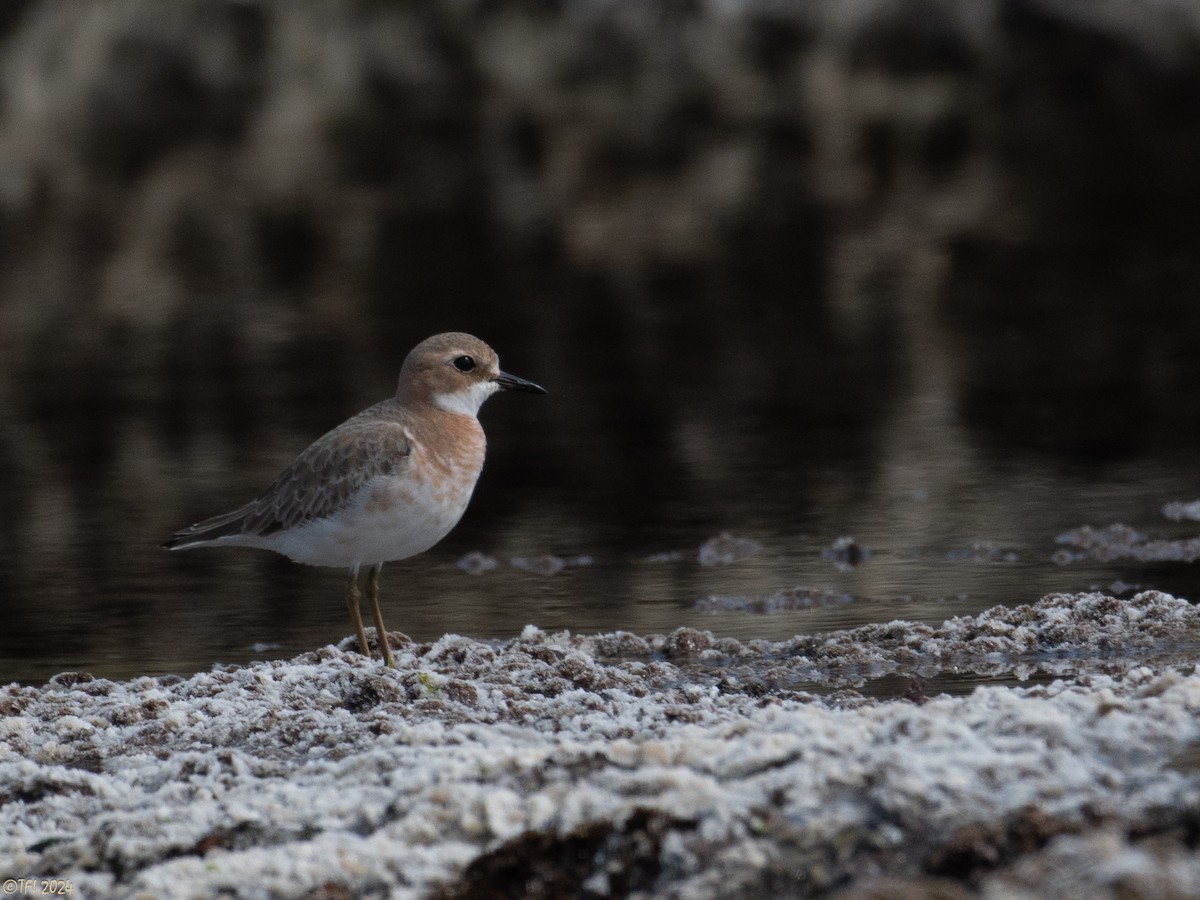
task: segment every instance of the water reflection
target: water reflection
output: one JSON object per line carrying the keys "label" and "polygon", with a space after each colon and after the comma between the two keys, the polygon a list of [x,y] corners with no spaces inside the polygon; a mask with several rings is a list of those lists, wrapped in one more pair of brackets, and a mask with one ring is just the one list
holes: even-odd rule
{"label": "water reflection", "polygon": [[[920,6],[891,5],[849,20],[808,4],[771,14],[698,5],[661,17],[620,4],[585,16],[484,4],[467,11],[376,3],[351,12],[195,4],[163,18],[136,3],[74,19],[46,3],[7,23],[10,78],[0,79],[0,245],[0,615],[0,682],[79,668],[107,675],[178,671],[301,651],[344,636],[341,575],[242,550],[169,555],[157,546],[174,528],[250,499],[315,436],[392,391],[400,360],[414,343],[438,331],[469,330],[497,347],[505,364],[549,387],[547,402],[485,409],[491,453],[471,509],[442,546],[384,571],[387,622],[421,640],[449,631],[503,639],[529,621],[547,629],[661,631],[688,624],[739,637],[776,637],[903,616],[924,621],[1117,581],[1194,595],[1189,564],[1052,560],[1060,531],[1121,521],[1153,536],[1190,537],[1189,524],[1160,518],[1162,503],[1195,499],[1200,387],[1196,153],[1200,131],[1192,56],[1136,30],[1163,26],[1015,4],[987,17],[939,17],[933,42]],[[705,596],[768,597],[801,587],[853,596],[852,603],[758,613],[697,607]],[[698,548],[722,531],[759,542],[763,550],[726,566],[701,566]],[[872,553],[844,571],[821,554],[847,535]],[[594,560],[548,575],[510,563],[549,555]],[[472,576],[455,564],[470,551],[497,558],[497,568]]]}
{"label": "water reflection", "polygon": [[[388,622],[420,641],[451,632],[503,640],[529,622],[548,630],[663,632],[687,625],[743,639],[787,636],[901,618],[936,624],[951,616],[1031,601],[1048,592],[1140,585],[1191,595],[1196,578],[1187,564],[1082,561],[1055,564],[1055,535],[1080,523],[1124,521],[1155,535],[1188,535],[1189,524],[1162,519],[1157,507],[1181,496],[1191,474],[1185,464],[1141,458],[1101,470],[967,446],[967,459],[938,457],[904,469],[892,458],[830,455],[789,417],[735,416],[723,439],[698,440],[685,460],[673,454],[670,440],[640,442],[638,423],[579,421],[579,409],[595,381],[577,366],[543,379],[555,384],[546,410],[502,408],[484,411],[492,453],[471,509],[448,539],[426,555],[384,568]],[[266,553],[216,549],[175,556],[157,545],[178,523],[251,497],[310,436],[300,433],[311,414],[283,404],[263,405],[242,442],[210,434],[189,438],[182,453],[154,434],[155,422],[108,424],[118,436],[110,459],[88,459],[89,445],[60,444],[36,461],[37,482],[14,478],[8,486],[11,535],[0,561],[5,597],[4,678],[33,680],[75,668],[111,676],[204,669],[214,663],[293,655],[346,634],[341,572],[303,567]],[[703,602],[707,598],[764,598],[799,587],[849,596],[850,602],[776,607],[770,613]],[[702,546],[722,530],[762,545],[724,565],[702,565]],[[870,553],[858,566],[839,565],[828,553],[837,538],[848,535]],[[473,551],[496,558],[496,568],[470,575],[458,562]],[[529,562],[547,554],[572,562],[560,569]],[[601,465],[602,452],[639,456]],[[613,391],[620,374],[609,370],[602,391]],[[625,377],[624,388],[638,397],[637,380]],[[45,424],[34,421],[26,433],[44,435]],[[220,418],[218,405],[202,414]]]}
{"label": "water reflection", "polygon": [[[452,632],[502,640],[530,622],[548,630],[665,632],[685,624],[740,638],[772,638],[901,618],[933,623],[995,605],[1029,602],[1048,592],[1143,586],[1192,596],[1196,577],[1186,563],[1083,559],[1060,565],[1054,536],[1079,525],[1125,522],[1152,536],[1187,537],[1191,524],[1161,517],[1163,503],[1192,499],[1193,470],[1176,445],[1097,465],[1092,456],[1013,449],[1011,438],[967,427],[958,404],[961,373],[972,364],[929,336],[917,342],[905,377],[885,380],[876,364],[852,375],[843,346],[806,346],[802,356],[788,350],[799,326],[791,323],[752,351],[744,334],[708,335],[700,353],[686,341],[584,333],[549,336],[545,327],[497,329],[504,364],[535,374],[552,389],[545,404],[484,409],[491,453],[472,505],[457,529],[433,552],[384,568],[386,620],[420,641]],[[196,358],[172,380],[137,354],[97,360],[52,356],[6,386],[14,414],[4,435],[4,539],[0,562],[6,628],[0,641],[3,679],[37,680],[69,668],[109,675],[200,670],[214,663],[294,654],[345,636],[342,576],[252,551],[214,550],[171,556],[157,546],[178,525],[252,498],[312,437],[391,390],[402,353],[329,341],[302,342],[262,368],[225,364],[184,341],[178,353]],[[848,595],[852,602],[755,611],[755,601],[799,588]],[[724,531],[762,546],[725,565],[702,565],[701,546]],[[870,553],[855,566],[830,550],[847,535]],[[496,567],[473,575],[457,563],[470,552],[495,558]],[[544,555],[573,561],[559,570],[535,562]],[[437,328],[421,318],[411,324],[421,335]],[[714,608],[709,597],[747,599]]]}

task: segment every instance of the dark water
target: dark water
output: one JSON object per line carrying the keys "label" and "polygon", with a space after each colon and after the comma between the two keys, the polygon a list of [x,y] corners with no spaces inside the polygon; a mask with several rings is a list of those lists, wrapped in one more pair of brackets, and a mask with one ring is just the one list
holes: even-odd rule
{"label": "dark water", "polygon": [[[690,356],[683,341],[647,348],[653,366],[630,365],[626,345],[587,340],[545,352],[536,329],[492,338],[507,368],[548,385],[550,396],[500,395],[483,408],[491,453],[472,506],[452,536],[423,556],[384,567],[383,596],[388,627],[428,641],[450,632],[481,638],[509,639],[530,623],[546,630],[664,632],[686,625],[736,637],[772,639],[899,618],[934,623],[999,604],[1028,603],[1049,592],[1155,587],[1192,597],[1197,587],[1194,567],[1185,562],[1062,560],[1056,535],[1083,524],[1127,523],[1150,537],[1183,538],[1197,533],[1196,523],[1167,521],[1160,507],[1200,494],[1191,459],[1169,445],[1111,460],[1011,446],[963,426],[950,397],[956,383],[936,384],[925,401],[903,384],[890,397],[838,412],[826,397],[766,385],[758,397],[745,367],[716,355]],[[16,384],[25,417],[5,435],[11,473],[36,473],[36,482],[13,476],[6,486],[9,537],[0,553],[6,627],[0,650],[0,680],[40,681],[61,670],[84,670],[111,677],[201,670],[215,664],[294,655],[350,634],[341,572],[303,567],[265,552],[229,549],[168,553],[157,546],[176,527],[245,502],[322,429],[390,390],[401,351],[363,366],[363,378],[325,394],[327,370],[347,348],[331,347],[300,374],[285,366],[211,382],[188,398],[182,425],[159,402],[117,403],[106,413],[73,404],[89,373],[68,362],[46,364],[61,394]],[[702,565],[701,546],[724,531],[762,547],[728,564]],[[133,373],[120,382],[121,397],[171,395]],[[458,563],[473,551],[496,560],[495,569],[473,575]],[[840,363],[775,356],[768,368],[815,367]],[[866,553],[854,566],[833,547],[848,536]]]}
{"label": "dark water", "polygon": [[[1197,597],[1192,563],[1084,556],[1066,564],[1055,536],[1073,527],[1125,523],[1150,538],[1191,538],[1200,526],[1163,519],[1163,504],[1200,498],[1200,246],[1200,64],[1186,26],[1161,10],[1126,18],[1025,2],[947,16],[902,3],[847,17],[836,3],[772,11],[682,5],[666,16],[617,3],[594,11],[379,4],[316,13],[305,5],[192,5],[166,15],[99,5],[86,17],[33,1],[2,21],[14,74],[0,88],[0,681],[38,681],[65,669],[125,677],[297,654],[348,635],[343,576],[248,550],[165,552],[158,546],[174,529],[246,502],[317,435],[391,392],[403,355],[439,330],[469,330],[493,344],[507,369],[546,385],[549,397],[499,396],[482,410],[492,449],[472,506],[455,532],[429,554],[384,568],[386,623],[423,641],[451,632],[504,640],[524,628],[664,632],[686,624],[741,638],[771,638],[899,618],[932,622],[1057,591],[1153,587]],[[723,532],[762,548],[728,565],[702,566],[699,548]],[[847,537],[870,553],[844,567],[826,553]],[[456,564],[473,551],[499,560],[495,569],[473,576]],[[570,563],[550,576],[511,563],[550,555]]]}

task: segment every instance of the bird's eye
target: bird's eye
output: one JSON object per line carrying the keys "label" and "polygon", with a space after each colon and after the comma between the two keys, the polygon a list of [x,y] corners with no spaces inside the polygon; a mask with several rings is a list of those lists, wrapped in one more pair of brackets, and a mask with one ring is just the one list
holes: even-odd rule
{"label": "bird's eye", "polygon": [[474,369],[476,365],[476,361],[470,356],[465,355],[455,358],[453,362],[454,367],[460,371],[465,373]]}

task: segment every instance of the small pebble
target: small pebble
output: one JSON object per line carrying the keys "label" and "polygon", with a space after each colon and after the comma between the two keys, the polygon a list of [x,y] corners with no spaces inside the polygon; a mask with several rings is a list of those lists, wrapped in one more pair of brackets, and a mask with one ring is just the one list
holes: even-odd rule
{"label": "small pebble", "polygon": [[761,550],[763,545],[759,542],[752,539],[735,537],[728,532],[724,532],[701,545],[698,555],[698,562],[704,566],[710,566],[727,565],[755,554]]}
{"label": "small pebble", "polygon": [[471,551],[457,561],[457,567],[471,575],[480,575],[498,568],[498,561],[492,557],[479,551]]}

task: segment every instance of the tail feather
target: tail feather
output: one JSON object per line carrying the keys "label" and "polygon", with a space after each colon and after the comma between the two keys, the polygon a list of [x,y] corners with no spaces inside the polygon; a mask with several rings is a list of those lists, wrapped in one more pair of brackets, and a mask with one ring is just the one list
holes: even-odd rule
{"label": "tail feather", "polygon": [[176,532],[165,542],[161,545],[164,549],[176,550],[209,545],[224,537],[243,533],[246,518],[250,510],[248,506],[207,519]]}

